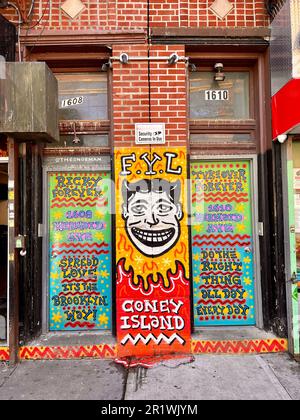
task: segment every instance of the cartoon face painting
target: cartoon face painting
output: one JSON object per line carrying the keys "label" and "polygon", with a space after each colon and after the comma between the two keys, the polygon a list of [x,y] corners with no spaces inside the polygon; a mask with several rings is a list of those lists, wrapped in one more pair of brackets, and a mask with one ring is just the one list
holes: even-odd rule
{"label": "cartoon face painting", "polygon": [[150,257],[157,257],[162,255],[169,251],[177,242],[180,236],[180,222],[183,217],[182,206],[180,202],[181,189],[181,185],[179,181],[172,183],[165,180],[157,179],[149,180],[145,179],[134,183],[130,183],[125,180],[122,187],[123,200],[122,213],[125,223],[127,234],[134,246],[143,254]]}

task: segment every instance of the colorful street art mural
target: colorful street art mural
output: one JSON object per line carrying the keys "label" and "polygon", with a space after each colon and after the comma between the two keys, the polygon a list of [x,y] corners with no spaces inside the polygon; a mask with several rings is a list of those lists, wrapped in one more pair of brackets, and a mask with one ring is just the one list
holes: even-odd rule
{"label": "colorful street art mural", "polygon": [[50,277],[49,298],[49,331],[103,330],[111,329],[111,214],[110,173],[99,172],[87,173],[66,173],[49,173],[49,263]]}
{"label": "colorful street art mural", "polygon": [[187,224],[186,148],[167,149],[159,147],[155,149],[137,147],[130,149],[115,148],[116,206],[116,231],[117,289],[116,293],[117,303],[117,323],[118,357],[190,352],[190,297],[188,223]]}
{"label": "colorful street art mural", "polygon": [[192,238],[193,260],[194,298],[194,316],[195,326],[228,325],[255,325],[254,248],[252,226],[252,207],[250,161],[202,161],[192,163],[191,167],[192,189]]}

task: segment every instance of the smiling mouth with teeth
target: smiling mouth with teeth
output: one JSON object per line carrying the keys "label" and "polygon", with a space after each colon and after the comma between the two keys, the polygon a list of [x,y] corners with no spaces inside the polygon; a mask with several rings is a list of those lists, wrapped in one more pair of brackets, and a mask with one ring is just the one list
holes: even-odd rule
{"label": "smiling mouth with teeth", "polygon": [[172,238],[175,234],[175,230],[174,228],[158,231],[143,230],[138,228],[132,228],[132,234],[142,243],[147,246],[152,247],[160,247],[167,244]]}

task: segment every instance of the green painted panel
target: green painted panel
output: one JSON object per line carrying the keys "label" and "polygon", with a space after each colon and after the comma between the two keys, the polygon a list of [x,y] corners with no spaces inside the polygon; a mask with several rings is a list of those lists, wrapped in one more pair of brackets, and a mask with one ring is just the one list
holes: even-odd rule
{"label": "green painted panel", "polygon": [[49,268],[50,274],[49,283],[49,323],[51,331],[106,330],[111,328],[111,248],[110,173],[99,172],[81,173],[49,173]]}
{"label": "green painted panel", "polygon": [[252,218],[251,171],[250,161],[243,160],[235,161],[221,161],[205,161],[193,162],[191,166],[192,188],[192,234],[193,256],[194,304],[194,316],[195,326],[240,325],[256,325],[255,310],[254,245],[253,241]]}

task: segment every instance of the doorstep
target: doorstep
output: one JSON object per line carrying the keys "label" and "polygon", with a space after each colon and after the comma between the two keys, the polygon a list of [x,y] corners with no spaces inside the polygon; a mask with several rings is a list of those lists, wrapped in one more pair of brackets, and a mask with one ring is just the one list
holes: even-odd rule
{"label": "doorstep", "polygon": [[[80,333],[76,334],[56,333],[49,333],[32,342],[25,346],[21,346],[19,353],[20,360],[40,360],[73,359],[91,358],[102,359],[117,359],[117,344],[115,339],[110,333],[96,334],[90,334]],[[229,328],[205,328],[197,330],[192,336],[191,350],[191,354],[249,354],[272,353],[288,352],[288,340],[279,338],[272,334],[253,327],[240,328],[236,327]],[[0,347],[0,361],[9,361],[9,351],[8,347]]]}

